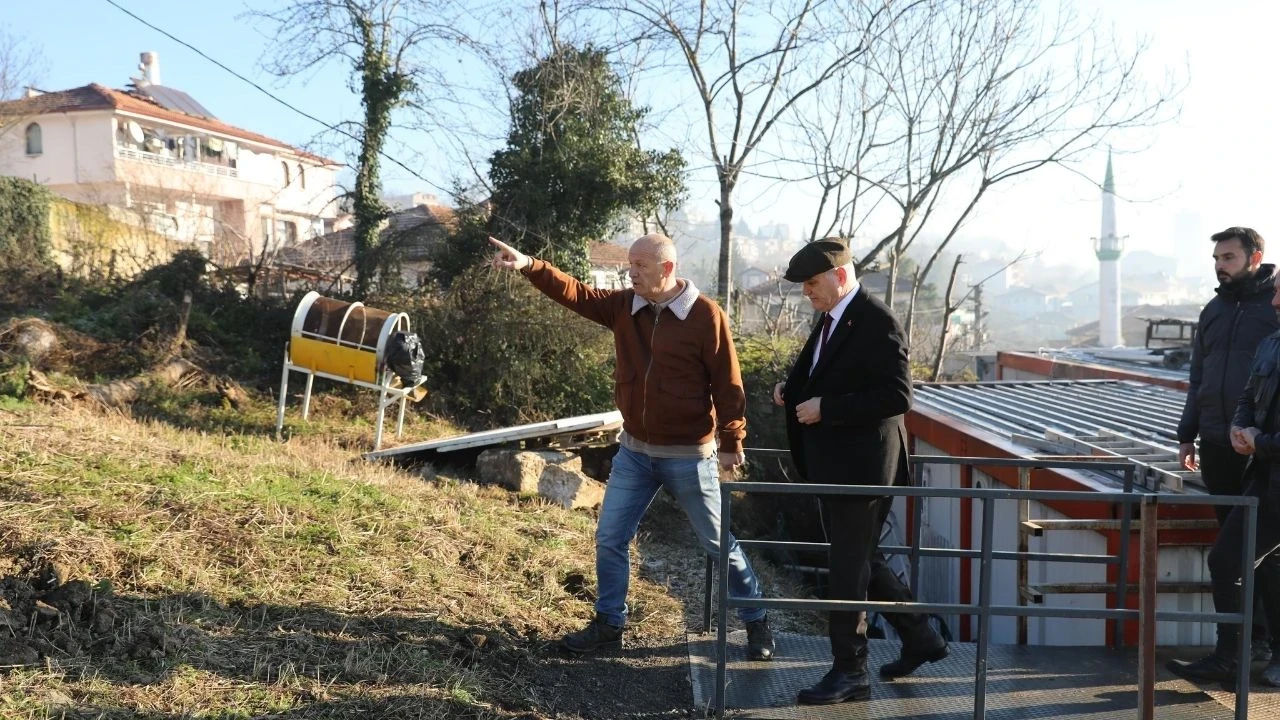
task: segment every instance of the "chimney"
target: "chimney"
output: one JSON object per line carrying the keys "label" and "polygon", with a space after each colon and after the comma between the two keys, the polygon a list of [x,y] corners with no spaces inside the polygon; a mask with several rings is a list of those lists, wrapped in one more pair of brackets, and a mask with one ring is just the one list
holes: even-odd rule
{"label": "chimney", "polygon": [[158,53],[154,51],[147,51],[140,53],[140,60],[139,69],[141,72],[140,80],[147,85],[152,85],[157,86],[161,85],[160,68],[159,64]]}

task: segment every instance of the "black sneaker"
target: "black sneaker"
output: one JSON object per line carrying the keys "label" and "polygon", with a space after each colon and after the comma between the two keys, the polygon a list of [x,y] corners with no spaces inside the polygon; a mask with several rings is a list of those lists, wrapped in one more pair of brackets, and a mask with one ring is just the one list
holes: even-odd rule
{"label": "black sneaker", "polygon": [[1260,678],[1262,683],[1267,686],[1280,688],[1280,660],[1272,659],[1263,671]]}
{"label": "black sneaker", "polygon": [[758,620],[746,623],[747,637],[747,655],[749,660],[770,660],[773,656],[775,649],[775,643],[768,622],[767,615]]}
{"label": "black sneaker", "polygon": [[1166,666],[1169,671],[1178,676],[1194,682],[1225,682],[1234,681],[1236,677],[1237,667],[1234,659],[1228,660],[1215,652],[1195,661],[1190,662],[1178,660],[1170,660]]}
{"label": "black sneaker", "polygon": [[623,627],[608,624],[602,616],[597,614],[587,627],[579,631],[569,633],[562,638],[561,644],[566,650],[576,653],[588,653],[604,648],[621,648]]}
{"label": "black sneaker", "polygon": [[1251,661],[1255,663],[1270,663],[1273,659],[1273,651],[1268,645],[1266,641],[1260,642],[1255,642],[1251,646]]}

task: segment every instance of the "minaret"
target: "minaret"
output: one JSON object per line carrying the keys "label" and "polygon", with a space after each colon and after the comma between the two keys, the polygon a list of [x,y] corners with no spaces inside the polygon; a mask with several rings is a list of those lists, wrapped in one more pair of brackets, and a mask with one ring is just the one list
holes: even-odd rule
{"label": "minaret", "polygon": [[1106,348],[1123,345],[1121,321],[1120,257],[1123,251],[1123,243],[1116,231],[1115,204],[1115,187],[1111,155],[1109,150],[1102,195],[1102,216],[1101,233],[1095,244],[1095,253],[1100,265],[1099,300],[1099,346]]}

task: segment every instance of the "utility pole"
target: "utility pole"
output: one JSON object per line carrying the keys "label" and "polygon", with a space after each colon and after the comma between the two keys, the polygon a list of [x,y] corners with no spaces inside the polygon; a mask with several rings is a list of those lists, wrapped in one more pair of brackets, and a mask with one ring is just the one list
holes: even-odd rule
{"label": "utility pole", "polygon": [[973,299],[975,307],[975,316],[973,326],[973,332],[974,334],[972,346],[973,350],[980,350],[984,343],[985,334],[984,325],[983,297],[982,293],[983,289],[982,282],[973,287],[974,291]]}

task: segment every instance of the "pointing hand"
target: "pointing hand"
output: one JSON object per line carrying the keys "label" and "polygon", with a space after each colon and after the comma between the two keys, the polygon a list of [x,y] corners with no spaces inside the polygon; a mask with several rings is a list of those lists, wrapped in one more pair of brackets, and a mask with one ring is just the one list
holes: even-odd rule
{"label": "pointing hand", "polygon": [[517,270],[521,270],[531,265],[531,258],[508,245],[490,236],[489,242],[498,249],[493,258],[492,267]]}

